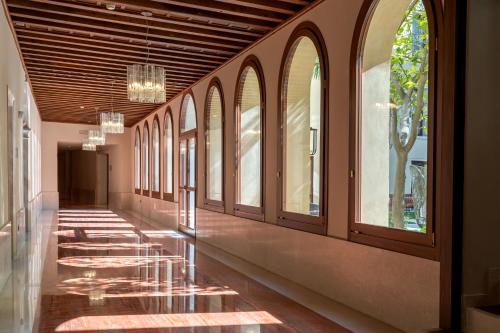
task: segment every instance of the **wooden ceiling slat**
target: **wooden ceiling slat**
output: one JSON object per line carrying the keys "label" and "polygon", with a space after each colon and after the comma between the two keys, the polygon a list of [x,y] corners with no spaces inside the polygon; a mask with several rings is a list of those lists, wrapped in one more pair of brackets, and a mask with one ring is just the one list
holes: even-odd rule
{"label": "wooden ceiling slat", "polygon": [[[258,17],[248,18],[248,17],[235,14],[231,14],[220,12],[209,11],[203,9],[162,3],[154,1],[134,0],[116,0],[112,2],[123,8],[139,11],[148,10],[155,14],[164,15],[170,18],[175,17],[180,17],[184,19],[191,19],[204,20],[211,24],[215,24],[236,27],[240,29],[250,29],[267,32],[275,26],[275,20],[267,20],[266,18]],[[97,1],[90,0],[90,2],[94,3]]]}
{"label": "wooden ceiling slat", "polygon": [[[62,14],[44,13],[43,19],[40,19],[40,11],[15,7],[11,7],[11,14],[14,18],[16,22],[42,24],[59,27],[63,26],[73,30],[82,29],[93,31],[97,34],[102,34],[106,32],[109,35],[127,36],[127,35],[146,39],[146,29],[139,27],[102,21],[93,19],[74,17]],[[161,39],[165,39],[169,44],[190,47],[197,49],[216,50],[223,50],[227,52],[234,52],[248,45],[251,42],[242,42],[223,40],[213,38],[193,36],[192,38],[188,38],[189,34],[179,34],[157,29],[149,29],[148,39],[154,40]]]}
{"label": "wooden ceiling slat", "polygon": [[[102,24],[115,23],[136,28],[143,32],[147,32],[147,25],[152,34],[159,30],[167,32],[171,38],[192,39],[202,42],[214,42],[217,40],[223,40],[229,43],[234,42],[244,42],[248,43],[253,41],[259,36],[252,33],[248,34],[235,31],[215,31],[204,26],[195,27],[191,25],[182,25],[170,23],[155,17],[146,20],[140,13],[132,14],[122,12],[118,10],[111,12],[105,9],[80,5],[74,2],[70,2],[47,0],[10,0],[9,6],[15,8],[21,8],[39,11],[49,14],[57,14],[62,12],[67,16],[75,18],[89,19],[102,22]],[[109,25],[109,27],[114,27],[114,25]]]}
{"label": "wooden ceiling slat", "polygon": [[221,13],[232,14],[247,17],[258,19],[266,19],[274,22],[279,23],[287,19],[289,15],[283,13],[244,6],[243,5],[227,4],[217,1],[195,0],[159,0],[157,1],[166,4],[170,4],[216,12]]}
{"label": "wooden ceiling slat", "polygon": [[[54,42],[58,42],[78,50],[82,48],[86,50],[93,49],[108,50],[116,53],[118,50],[121,54],[136,55],[146,56],[147,50],[146,46],[141,46],[132,44],[116,43],[109,41],[103,42],[88,38],[62,36],[49,33],[44,34],[37,31],[16,29],[19,41],[36,41],[43,45],[53,45]],[[220,61],[214,59],[206,58],[199,56],[178,55],[167,50],[156,48],[150,48],[149,52],[152,59],[159,57],[174,61],[181,60],[185,62],[190,62],[196,64],[207,64],[215,66],[219,65]],[[160,49],[160,53],[156,51]]]}
{"label": "wooden ceiling slat", "polygon": [[[160,106],[156,104],[133,103],[128,101],[126,68],[128,64],[149,62],[165,67],[166,95],[169,100],[287,19],[311,4],[314,0],[219,0],[215,1],[199,0],[115,0],[115,11],[106,10],[106,2],[101,0],[4,0],[7,5],[7,12],[13,24],[38,108],[44,121],[59,121],[95,124],[95,107],[100,112],[111,110],[111,94],[113,98],[113,108],[125,114],[125,125],[130,126]],[[144,11],[151,11],[154,15],[147,20],[140,14]]]}
{"label": "wooden ceiling slat", "polygon": [[[47,71],[41,70],[31,70],[30,73],[30,77],[38,77],[42,78],[46,77],[61,78],[61,79],[68,78],[81,81],[83,80],[87,80],[105,82],[111,84],[111,82],[120,83],[126,84],[126,78],[106,77],[100,77],[93,75],[83,75],[78,73],[56,72]],[[176,76],[175,80],[167,79],[166,84],[170,85],[174,84],[185,85],[190,85],[192,79],[186,78],[180,78]]]}
{"label": "wooden ceiling slat", "polygon": [[[138,49],[138,52],[146,52],[146,40],[131,40],[125,39],[121,41],[115,37],[104,39],[97,36],[77,35],[60,30],[56,31],[52,28],[49,32],[46,28],[41,28],[45,30],[36,30],[34,25],[29,28],[21,26],[16,26],[16,33],[20,36],[28,36],[32,38],[36,36],[47,36],[52,40],[69,40],[75,40],[82,41],[84,47],[91,44],[98,43],[104,47],[108,45],[110,49],[122,50],[120,49],[128,49],[131,53],[133,49]],[[197,59],[200,61],[205,61],[217,64],[228,59],[228,57],[214,54],[198,53],[194,56],[192,52],[183,51],[177,49],[167,48],[166,44],[149,42],[148,40],[150,51],[157,51],[161,54],[167,55],[172,57],[176,56],[182,59]],[[72,44],[82,46],[80,43],[74,43]]]}
{"label": "wooden ceiling slat", "polygon": [[[85,51],[79,51],[78,55],[82,58],[95,59],[104,59],[103,55],[108,57],[105,57],[113,62],[119,62],[124,63],[125,66],[132,63],[146,63],[148,59],[147,55],[141,56],[133,56],[102,51],[94,49],[90,47],[85,49]],[[68,47],[61,43],[54,43],[47,45],[43,43],[26,41],[22,38],[20,38],[19,42],[21,46],[27,45],[22,49],[32,51],[33,53],[58,54],[66,54],[68,50],[69,52],[76,51],[77,49],[73,47]],[[215,65],[198,64],[190,61],[166,60],[154,57],[149,57],[149,63],[163,66],[167,68],[184,68],[182,69],[190,68],[194,70],[199,70],[199,72],[206,73],[215,68]]]}

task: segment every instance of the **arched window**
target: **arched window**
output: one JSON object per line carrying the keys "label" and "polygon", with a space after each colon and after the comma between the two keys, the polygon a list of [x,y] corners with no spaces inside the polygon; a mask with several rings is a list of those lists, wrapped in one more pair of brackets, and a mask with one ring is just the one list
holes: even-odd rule
{"label": "arched window", "polygon": [[357,84],[355,110],[356,118],[353,137],[355,150],[351,164],[352,187],[351,238],[357,240],[370,235],[427,246],[433,246],[432,197],[433,189],[433,132],[435,97],[435,85],[433,73],[435,66],[435,25],[430,0],[405,0],[399,1],[380,0],[370,2],[360,26],[360,36],[356,46],[356,78]]}
{"label": "arched window", "polygon": [[206,194],[205,203],[208,208],[213,208],[220,211],[224,210],[223,186],[224,172],[223,164],[224,164],[224,151],[223,106],[223,100],[220,80],[214,79],[210,84],[207,92],[205,122],[206,120],[205,133],[205,152],[206,184]]}
{"label": "arched window", "polygon": [[164,199],[172,201],[174,200],[173,188],[174,170],[173,172],[174,162],[174,157],[173,128],[173,124],[172,113],[169,107],[165,115],[164,124],[164,184]]}
{"label": "arched window", "polygon": [[326,133],[325,128],[327,116],[327,79],[328,71],[326,59],[326,49],[319,31],[312,23],[302,23],[293,33],[287,45],[281,71],[280,85],[281,89],[281,107],[280,118],[281,140],[279,149],[280,153],[280,171],[279,175],[280,199],[279,223],[294,228],[320,233],[326,233],[325,204],[324,196],[325,152]]}
{"label": "arched window", "polygon": [[159,120],[156,115],[153,122],[152,133],[152,192],[152,196],[156,198],[160,198],[160,131]]}
{"label": "arched window", "polygon": [[236,94],[236,168],[236,190],[235,213],[246,217],[263,220],[264,216],[263,197],[263,175],[264,145],[263,140],[264,118],[264,88],[262,72],[258,60],[254,57],[248,57],[243,64],[238,79]]}
{"label": "arched window", "polygon": [[148,123],[146,122],[144,126],[143,135],[143,195],[149,195],[149,191],[150,187],[149,185],[150,177],[150,163],[149,146],[150,136]]}
{"label": "arched window", "polygon": [[195,107],[194,100],[191,94],[188,94],[184,97],[181,109],[181,114],[180,125],[181,133],[187,132],[191,130],[196,129],[197,126],[196,121],[196,111]]}
{"label": "arched window", "polygon": [[140,131],[138,127],[137,126],[135,133],[134,159],[134,176],[135,192],[140,195],[141,189],[141,142]]}

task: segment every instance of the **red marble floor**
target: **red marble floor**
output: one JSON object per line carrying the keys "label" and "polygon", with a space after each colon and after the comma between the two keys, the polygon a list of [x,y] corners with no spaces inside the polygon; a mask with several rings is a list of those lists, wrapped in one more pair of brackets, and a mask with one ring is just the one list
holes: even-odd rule
{"label": "red marble floor", "polygon": [[68,209],[59,211],[54,222],[55,228],[49,241],[42,286],[42,298],[38,324],[38,332],[135,332],[246,333],[297,332],[310,333],[332,333],[349,331],[232,269],[197,250],[195,241],[180,233],[169,230],[159,230],[124,212],[116,213],[108,210]]}

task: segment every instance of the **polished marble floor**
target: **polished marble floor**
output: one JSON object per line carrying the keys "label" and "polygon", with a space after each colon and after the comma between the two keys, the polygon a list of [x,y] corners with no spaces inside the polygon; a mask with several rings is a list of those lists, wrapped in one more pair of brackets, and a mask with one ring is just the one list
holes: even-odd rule
{"label": "polished marble floor", "polygon": [[275,332],[332,333],[349,331],[236,271],[198,250],[195,241],[184,234],[171,230],[161,230],[125,212],[115,212],[104,209],[64,209],[55,213],[48,243],[41,290],[41,306],[34,327],[35,332],[125,332],[256,333]]}

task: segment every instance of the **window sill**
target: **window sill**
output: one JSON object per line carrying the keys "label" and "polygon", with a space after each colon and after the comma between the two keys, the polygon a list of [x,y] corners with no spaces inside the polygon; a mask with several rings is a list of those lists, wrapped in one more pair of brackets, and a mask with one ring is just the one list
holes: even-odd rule
{"label": "window sill", "polygon": [[396,252],[437,261],[439,260],[438,250],[437,246],[419,244],[411,243],[394,239],[377,236],[357,231],[350,231],[349,236],[349,241],[365,245]]}

